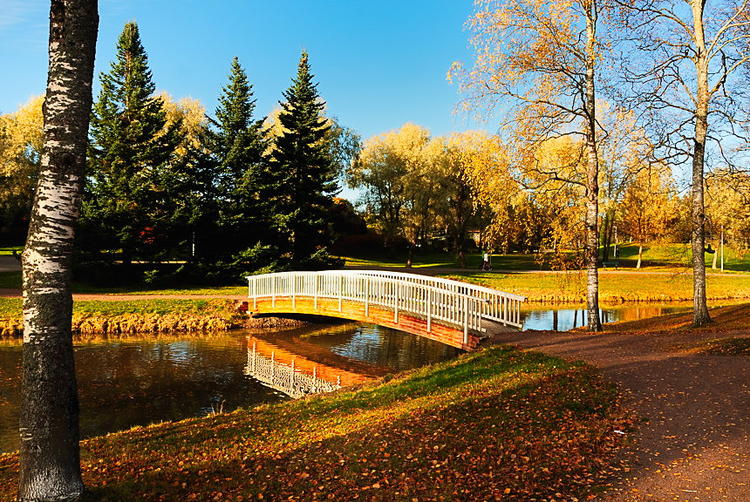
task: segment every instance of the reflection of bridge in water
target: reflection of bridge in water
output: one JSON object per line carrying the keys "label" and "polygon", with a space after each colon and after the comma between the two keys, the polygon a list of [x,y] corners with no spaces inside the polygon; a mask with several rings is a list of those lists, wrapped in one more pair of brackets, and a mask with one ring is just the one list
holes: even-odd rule
{"label": "reflection of bridge in water", "polygon": [[[258,337],[250,335],[247,339],[247,361],[244,373],[249,376],[274,389],[295,398],[314,393],[329,392],[345,386],[355,385],[363,383],[391,372],[388,368],[359,361],[335,354],[320,346],[305,340],[301,337],[287,335]],[[351,333],[352,325],[348,324],[343,326],[323,328],[320,332],[328,334]],[[306,330],[305,335],[316,335]]]}
{"label": "reflection of bridge in water", "polygon": [[291,313],[320,315],[374,323],[428,338],[466,350],[475,349],[485,331],[485,321],[515,328],[521,328],[520,304],[526,299],[520,296],[462,282],[414,274],[361,270],[341,270],[317,272],[289,272],[248,276],[248,307],[255,314]]}

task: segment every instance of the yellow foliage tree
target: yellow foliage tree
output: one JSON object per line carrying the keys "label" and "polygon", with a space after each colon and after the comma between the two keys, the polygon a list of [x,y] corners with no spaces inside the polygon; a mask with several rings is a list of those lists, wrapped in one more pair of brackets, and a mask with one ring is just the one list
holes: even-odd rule
{"label": "yellow foliage tree", "polygon": [[679,218],[681,209],[669,168],[664,166],[654,166],[639,171],[627,185],[622,203],[621,218],[623,231],[639,244],[637,268],[641,268],[643,247],[646,242],[664,238]]}
{"label": "yellow foliage tree", "polygon": [[[730,242],[740,252],[745,252],[750,249],[750,174],[726,169],[716,171],[706,178],[706,216],[714,238],[714,242],[718,245],[723,232],[725,242]],[[715,270],[717,254],[714,254],[713,266]]]}
{"label": "yellow foliage tree", "polygon": [[43,139],[42,127],[43,121],[42,115],[43,95],[33,98],[14,113],[0,116],[0,178],[3,187],[0,193],[0,218],[6,221],[24,216],[30,211],[31,203],[40,163]]}
{"label": "yellow foliage tree", "polygon": [[[350,186],[364,188],[363,201],[368,213],[373,216],[376,228],[383,234],[388,245],[397,237],[406,237],[407,232],[416,241],[420,225],[418,221],[424,222],[426,218],[417,214],[424,210],[432,197],[422,199],[419,192],[429,193],[429,186],[419,187],[419,182],[430,181],[424,178],[428,170],[427,159],[434,150],[430,148],[430,134],[428,130],[415,124],[407,123],[398,130],[385,133],[371,138],[366,141],[357,159],[347,173],[347,179]],[[407,219],[410,230],[406,231]]]}
{"label": "yellow foliage tree", "polygon": [[459,263],[463,265],[463,245],[469,225],[474,224],[479,226],[481,244],[486,249],[507,248],[513,240],[518,237],[520,220],[514,217],[514,208],[522,198],[520,187],[512,175],[505,146],[498,136],[489,134],[483,131],[467,131],[453,134],[443,140],[445,144],[443,184],[447,197],[443,198],[444,209],[439,212],[445,221],[453,240],[454,250],[457,254]]}
{"label": "yellow foliage tree", "polygon": [[182,140],[175,150],[178,156],[184,156],[190,148],[197,149],[201,148],[202,135],[207,125],[207,121],[203,104],[197,99],[186,97],[176,100],[166,92],[161,92],[159,95],[162,101],[167,120],[165,127],[166,131],[175,124],[179,122],[181,125],[181,136]]}
{"label": "yellow foliage tree", "polygon": [[[479,103],[505,111],[516,139],[517,157],[531,158],[542,143],[558,136],[575,135],[581,138],[584,149],[585,174],[584,183],[586,199],[584,257],[587,273],[587,298],[588,328],[593,331],[601,330],[598,305],[598,226],[599,168],[598,133],[600,129],[596,111],[596,83],[601,61],[602,45],[598,37],[599,17],[599,0],[476,0],[477,10],[468,25],[474,34],[475,59],[473,69],[466,71],[457,63],[448,76],[460,79],[462,91],[468,94],[467,106]],[[555,181],[580,182],[565,178],[555,170],[545,173]]]}

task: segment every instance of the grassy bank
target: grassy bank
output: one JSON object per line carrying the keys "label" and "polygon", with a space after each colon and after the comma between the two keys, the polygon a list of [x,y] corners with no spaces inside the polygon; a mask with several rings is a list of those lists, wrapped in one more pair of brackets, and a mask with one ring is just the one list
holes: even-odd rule
{"label": "grassy bank", "polygon": [[[530,272],[520,273],[468,272],[445,274],[448,278],[470,282],[501,290],[526,296],[530,302],[547,303],[585,303],[585,272],[559,273]],[[692,275],[683,272],[652,274],[645,272],[604,273],[600,273],[600,300],[605,303],[640,302],[691,301],[693,293],[692,288]],[[726,276],[710,275],[707,279],[707,295],[710,301],[750,299],[750,274],[737,274]]]}
{"label": "grassy bank", "polygon": [[[198,286],[192,287],[156,288],[137,285],[118,287],[100,287],[74,282],[72,288],[74,294],[101,294],[124,295],[146,295],[150,294],[169,295],[228,295],[241,296],[247,294],[247,286],[238,285],[234,286],[226,286],[210,287]],[[21,272],[0,272],[0,289],[21,289]]]}
{"label": "grassy bank", "polygon": [[[681,268],[689,267],[691,262],[691,252],[690,245],[685,243],[652,243],[643,245],[642,271]],[[491,262],[494,269],[507,271],[530,270],[549,270],[549,266],[535,254],[503,254],[497,253],[491,255]],[[341,256],[347,267],[376,267],[403,268],[406,261],[406,254],[393,254],[381,253],[368,256]],[[445,268],[459,268],[458,264],[453,253],[432,253],[416,253],[413,258],[413,267],[418,268],[434,269]],[[618,259],[612,258],[612,248],[606,263],[611,267],[616,263],[619,268],[635,269],[638,259],[638,245],[633,243],[618,245]],[[725,247],[725,271],[750,271],[750,253],[739,252],[729,247]],[[481,260],[481,253],[467,253],[466,258],[466,268],[476,270],[480,268]],[[706,252],[705,259],[710,273],[714,255]]]}
{"label": "grassy bank", "polygon": [[[233,302],[226,300],[177,300],[156,299],[152,300],[108,301],[78,301],[74,303],[73,322],[73,332],[81,334],[98,334],[112,336],[151,333],[171,333],[226,330],[237,325],[242,320],[234,308]],[[0,336],[7,338],[22,336],[21,299],[0,298]]]}
{"label": "grassy bank", "polygon": [[[624,427],[615,392],[592,368],[533,353],[525,353],[502,347],[493,347],[363,388],[204,418],[156,425],[91,439],[81,443],[84,478],[95,500],[311,500],[360,498],[366,500],[467,500],[581,499],[601,487],[621,436],[614,431]],[[17,475],[17,455],[0,455],[0,499],[12,501]]]}

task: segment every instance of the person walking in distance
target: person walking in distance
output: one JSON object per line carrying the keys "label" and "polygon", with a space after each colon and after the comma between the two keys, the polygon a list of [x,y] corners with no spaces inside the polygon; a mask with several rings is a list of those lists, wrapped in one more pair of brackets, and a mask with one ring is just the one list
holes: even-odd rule
{"label": "person walking in distance", "polygon": [[484,271],[488,271],[491,270],[490,257],[489,253],[485,250],[483,253],[483,258],[482,265],[481,269]]}

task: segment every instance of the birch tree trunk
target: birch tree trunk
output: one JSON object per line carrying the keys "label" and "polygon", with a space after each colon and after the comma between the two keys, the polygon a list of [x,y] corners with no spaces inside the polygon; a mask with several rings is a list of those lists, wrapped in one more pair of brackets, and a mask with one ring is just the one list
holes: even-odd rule
{"label": "birch tree trunk", "polygon": [[691,211],[692,215],[692,248],[694,304],[693,326],[698,327],[705,325],[711,321],[707,306],[706,290],[705,247],[705,224],[704,179],[705,149],[708,126],[708,114],[710,97],[708,79],[709,79],[708,56],[706,49],[703,14],[705,1],[695,1],[692,6],[693,12],[694,34],[697,52],[695,59],[697,75],[695,130],[692,165]]}
{"label": "birch tree trunk", "polygon": [[639,243],[638,258],[636,268],[639,269],[640,269],[642,264],[643,242]]}
{"label": "birch tree trunk", "polygon": [[587,196],[585,228],[586,232],[585,261],[587,272],[587,323],[589,331],[601,331],[598,294],[599,287],[598,272],[598,210],[599,186],[598,179],[599,171],[597,141],[596,134],[597,129],[596,114],[595,74],[596,56],[596,31],[598,14],[596,0],[591,0],[584,4],[586,8],[587,41],[586,46],[586,90],[585,94],[586,122],[586,142],[587,164],[586,189]]}
{"label": "birch tree trunk", "polygon": [[81,187],[86,156],[88,124],[91,109],[93,71],[98,22],[97,0],[52,0],[50,12],[49,62],[47,88],[44,109],[44,144],[39,177],[27,240],[23,255],[24,314],[23,387],[20,426],[20,464],[19,501],[69,500],[78,498],[85,490],[80,476],[78,405],[71,332],[72,298],[70,286],[74,228],[79,212]]}

